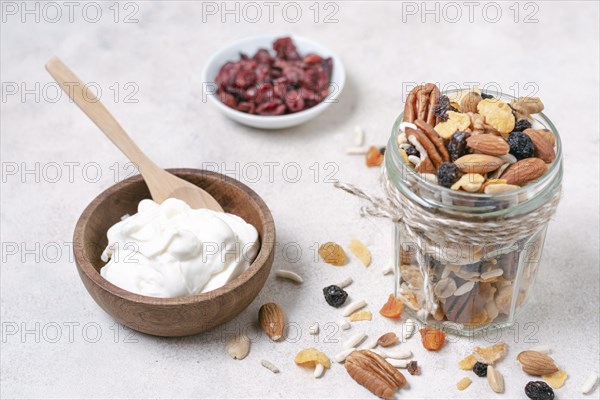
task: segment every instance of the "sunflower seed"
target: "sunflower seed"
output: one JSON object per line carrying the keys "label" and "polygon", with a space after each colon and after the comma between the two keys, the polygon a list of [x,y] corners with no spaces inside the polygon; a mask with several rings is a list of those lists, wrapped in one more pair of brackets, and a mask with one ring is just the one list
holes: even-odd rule
{"label": "sunflower seed", "polygon": [[339,363],[340,363],[344,362],[347,357],[353,352],[357,349],[354,347],[351,348],[343,350],[336,355],[335,354],[334,360]]}
{"label": "sunflower seed", "polygon": [[262,366],[276,374],[280,372],[280,371],[275,365],[270,362],[266,360],[262,360],[261,363]]}
{"label": "sunflower seed", "polygon": [[321,378],[324,372],[324,366],[321,364],[316,364],[314,372],[314,378],[319,379],[317,378]]}
{"label": "sunflower seed", "polygon": [[383,275],[388,275],[394,272],[394,271],[393,267],[389,267],[387,268],[382,271]]}
{"label": "sunflower seed", "polygon": [[368,304],[363,300],[359,300],[361,301],[356,301],[350,304],[343,309],[342,316],[347,317],[352,314],[356,311],[366,306]]}
{"label": "sunflower seed", "polygon": [[463,295],[469,292],[474,288],[475,282],[471,281],[469,281],[460,286],[454,293],[453,295],[458,297]]}
{"label": "sunflower seed", "polygon": [[398,368],[407,368],[407,367],[409,360],[399,360],[391,358],[386,358],[386,361],[390,363],[393,367]]}
{"label": "sunflower seed", "polygon": [[358,125],[354,127],[355,137],[355,145],[358,146],[363,146],[364,142],[365,136],[363,129],[359,126]]}
{"label": "sunflower seed", "polygon": [[441,299],[445,299],[453,295],[457,289],[457,286],[453,278],[446,278],[441,280],[436,284],[434,289],[434,293],[437,297]]}
{"label": "sunflower seed", "polygon": [[396,359],[407,359],[411,357],[412,357],[412,353],[409,349],[405,349],[403,350],[395,350],[397,351],[390,350],[386,350],[386,352],[387,358]]}
{"label": "sunflower seed", "polygon": [[598,380],[599,376],[597,372],[593,372],[586,380],[580,389],[581,393],[586,394],[590,393],[594,388]]}
{"label": "sunflower seed", "polygon": [[365,340],[367,336],[366,334],[361,332],[357,332],[344,342],[342,346],[343,349],[349,349],[355,347]]}
{"label": "sunflower seed", "polygon": [[540,346],[536,346],[528,350],[533,351],[534,351],[546,354],[550,354],[551,352],[551,350],[549,346],[545,345],[538,345]]}
{"label": "sunflower seed", "polygon": [[481,274],[480,278],[483,280],[491,279],[503,275],[504,271],[503,270],[499,268],[494,268],[496,269],[491,269],[491,270],[482,274]]}
{"label": "sunflower seed", "polygon": [[345,153],[349,155],[363,155],[368,153],[368,148],[364,147],[349,147],[345,149]]}
{"label": "sunflower seed", "polygon": [[405,341],[412,337],[416,330],[416,322],[413,320],[409,318],[405,323],[403,326],[403,341]]}
{"label": "sunflower seed", "polygon": [[275,272],[276,277],[291,280],[298,283],[303,283],[303,279],[301,276],[294,272],[286,270],[279,270]]}
{"label": "sunflower seed", "polygon": [[350,276],[343,281],[335,285],[343,289],[344,288],[348,286],[354,282]]}
{"label": "sunflower seed", "polygon": [[342,330],[347,330],[351,328],[351,324],[344,318],[338,322],[338,324]]}

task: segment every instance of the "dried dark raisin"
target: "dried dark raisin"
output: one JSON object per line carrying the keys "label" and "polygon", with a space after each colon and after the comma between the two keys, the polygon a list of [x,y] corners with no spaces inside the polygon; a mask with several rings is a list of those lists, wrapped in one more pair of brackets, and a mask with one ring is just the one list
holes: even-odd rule
{"label": "dried dark raisin", "polygon": [[338,286],[334,285],[331,285],[324,288],[323,291],[326,300],[328,304],[332,306],[337,308],[343,305],[346,300],[348,296],[347,292]]}
{"label": "dried dark raisin", "polygon": [[510,147],[510,153],[514,156],[519,160],[526,158],[533,157],[535,150],[535,148],[531,139],[529,136],[521,132],[514,131],[509,134],[508,143]]}
{"label": "dried dark raisin", "polygon": [[420,157],[420,154],[418,150],[412,145],[411,145],[407,147],[406,146],[405,151],[408,156],[412,155],[418,157]]}
{"label": "dried dark raisin", "polygon": [[515,127],[513,130],[514,131],[522,132],[526,129],[528,129],[532,127],[532,125],[530,121],[526,119],[521,119],[516,122]]}
{"label": "dried dark raisin", "polygon": [[380,153],[383,155],[385,154],[386,149],[385,145],[384,147],[379,148]]}
{"label": "dried dark raisin", "polygon": [[553,390],[546,382],[542,381],[530,381],[525,387],[525,393],[530,399],[535,400],[554,400],[554,394]]}
{"label": "dried dark raisin", "polygon": [[447,147],[451,160],[454,161],[464,155],[468,153],[468,150],[466,140],[470,135],[469,133],[460,131],[454,133],[451,137],[447,145]]}
{"label": "dried dark raisin", "polygon": [[445,163],[441,164],[437,171],[437,175],[438,183],[443,186],[448,188],[452,186],[459,178],[458,174],[458,170],[457,166],[453,163],[447,162],[443,162]]}
{"label": "dried dark raisin", "polygon": [[477,376],[482,377],[486,377],[487,375],[487,369],[488,365],[484,363],[478,362],[476,362],[473,368],[473,371]]}
{"label": "dried dark raisin", "polygon": [[440,96],[437,103],[434,108],[433,112],[436,117],[441,121],[445,121],[448,119],[447,112],[452,108],[455,112],[456,110],[450,105],[450,101],[448,97],[444,95],[443,95],[441,96]]}
{"label": "dried dark raisin", "polygon": [[481,95],[482,99],[489,99],[494,98],[494,96],[490,94],[487,94],[482,92]]}

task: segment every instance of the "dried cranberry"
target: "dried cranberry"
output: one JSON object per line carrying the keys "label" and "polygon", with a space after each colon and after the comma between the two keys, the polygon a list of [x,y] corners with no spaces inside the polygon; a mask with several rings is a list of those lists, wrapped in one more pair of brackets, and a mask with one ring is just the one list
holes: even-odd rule
{"label": "dried cranberry", "polygon": [[228,106],[232,108],[236,108],[237,103],[235,97],[231,94],[227,92],[221,92],[219,95],[221,102]]}
{"label": "dried cranberry", "polygon": [[259,63],[265,63],[267,64],[271,62],[271,56],[268,50],[263,48],[257,51],[253,57],[253,59],[257,61]]}
{"label": "dried cranberry", "polygon": [[300,110],[304,109],[305,104],[304,100],[297,91],[293,90],[288,92],[285,96],[285,102],[289,110],[293,112],[302,111]]}
{"label": "dried cranberry", "polygon": [[256,113],[262,115],[280,115],[284,114],[286,106],[279,101],[269,101],[259,105],[256,109]]}
{"label": "dried cranberry", "polygon": [[303,62],[307,64],[312,64],[321,62],[323,59],[322,57],[316,54],[312,53],[310,53],[304,57]]}
{"label": "dried cranberry", "polygon": [[283,59],[292,61],[297,60],[302,60],[294,45],[290,37],[285,37],[276,40],[273,45],[273,49],[276,51],[278,57]]}
{"label": "dried cranberry", "polygon": [[254,103],[248,102],[241,102],[237,105],[236,109],[239,111],[251,114],[253,114],[255,113],[256,107]]}
{"label": "dried cranberry", "polygon": [[235,81],[235,85],[242,88],[246,88],[254,84],[256,80],[256,77],[254,71],[240,71],[236,76]]}

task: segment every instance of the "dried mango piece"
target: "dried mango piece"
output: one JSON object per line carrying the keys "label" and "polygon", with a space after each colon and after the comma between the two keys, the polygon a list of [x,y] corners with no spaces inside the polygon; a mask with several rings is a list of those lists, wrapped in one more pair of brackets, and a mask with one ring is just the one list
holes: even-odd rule
{"label": "dried mango piece", "polygon": [[369,311],[360,311],[354,313],[349,316],[349,320],[353,322],[355,321],[370,320],[372,319],[372,313]]}
{"label": "dried mango piece", "polygon": [[424,328],[419,331],[421,335],[422,341],[423,346],[428,350],[433,351],[438,351],[444,346],[445,342],[445,338],[446,334],[438,329],[429,327],[430,328]]}
{"label": "dried mango piece", "polygon": [[319,364],[326,368],[330,368],[330,360],[326,355],[315,348],[307,348],[300,351],[296,356],[294,362],[298,365],[307,368],[315,368],[316,365]]}
{"label": "dried mango piece", "polygon": [[456,384],[456,388],[460,391],[465,390],[472,382],[473,381],[469,378],[467,377],[464,377]]}
{"label": "dried mango piece", "polygon": [[567,372],[563,370],[559,370],[559,371],[552,373],[553,374],[542,375],[542,377],[552,388],[557,389],[563,386],[568,376]]}
{"label": "dried mango piece", "polygon": [[515,118],[509,105],[495,98],[493,99],[484,99],[478,103],[477,108],[479,114],[483,116],[485,123],[490,125],[499,132],[505,135],[511,132],[515,126]]}
{"label": "dried mango piece", "polygon": [[352,239],[348,245],[348,247],[353,254],[362,262],[365,267],[369,266],[371,262],[371,254],[369,250],[363,243],[356,239]]}
{"label": "dried mango piece", "polygon": [[400,318],[402,313],[403,307],[403,303],[399,300],[397,300],[393,294],[390,294],[387,302],[383,306],[379,312],[383,316],[387,318],[394,318],[392,319]]}
{"label": "dried mango piece", "polygon": [[482,348],[480,347],[476,347],[473,354],[477,361],[490,365],[494,365],[498,361],[502,359],[506,355],[507,349],[507,345],[505,342],[501,342],[494,345],[487,347]]}
{"label": "dried mango piece", "polygon": [[461,360],[458,364],[459,368],[463,370],[472,370],[477,360],[473,354],[472,354]]}
{"label": "dried mango piece", "polygon": [[326,242],[319,247],[319,254],[323,260],[327,263],[337,266],[343,266],[346,262],[347,258],[345,253],[342,247],[336,243],[332,242]]}
{"label": "dried mango piece", "polygon": [[371,146],[368,151],[366,155],[366,165],[369,167],[379,166],[383,163],[384,157],[384,156],[380,150],[373,146]]}
{"label": "dried mango piece", "polygon": [[462,114],[457,112],[452,111],[448,111],[447,114],[448,118],[446,121],[438,123],[434,128],[437,133],[444,139],[449,140],[454,133],[458,131],[463,131],[467,129],[470,125],[471,121],[470,117],[466,114]]}

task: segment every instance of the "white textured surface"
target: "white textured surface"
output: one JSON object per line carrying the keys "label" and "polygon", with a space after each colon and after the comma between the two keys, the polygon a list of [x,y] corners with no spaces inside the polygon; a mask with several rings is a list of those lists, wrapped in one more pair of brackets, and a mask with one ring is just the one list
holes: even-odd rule
{"label": "white textured surface", "polygon": [[[310,3],[303,3],[300,23],[286,23],[277,10],[274,23],[268,23],[265,7],[262,23],[221,23],[216,15],[203,24],[200,2],[139,2],[138,24],[113,23],[109,3],[103,3],[103,17],[96,25],[84,21],[79,7],[69,24],[66,5],[62,22],[20,23],[20,16],[7,16],[1,28],[1,82],[26,82],[28,88],[51,82],[42,65],[54,54],[60,55],[84,80],[100,82],[104,101],[146,152],[164,167],[201,167],[203,162],[214,162],[232,171],[239,162],[242,178],[264,198],[275,216],[280,244],[296,242],[303,252],[298,262],[289,261],[280,249],[273,267],[294,270],[305,278],[303,286],[271,276],[261,294],[236,320],[209,334],[177,339],[162,339],[123,331],[91,300],[79,280],[67,246],[77,218],[89,201],[114,181],[112,165],[118,162],[122,172],[125,159],[85,116],[64,98],[55,103],[12,95],[2,101],[1,138],[3,173],[1,208],[2,237],[1,300],[2,335],[0,393],[3,398],[362,398],[373,396],[352,381],[337,362],[319,381],[292,362],[300,348],[316,346],[332,357],[340,351],[341,342],[361,329],[375,337],[397,327],[376,314],[392,287],[392,276],[381,275],[391,260],[391,226],[383,221],[357,218],[358,201],[324,183],[328,162],[338,166],[335,177],[376,191],[376,169],[366,170],[362,157],[344,155],[344,148],[353,145],[355,124],[364,127],[368,143],[385,144],[393,121],[403,106],[403,82],[497,82],[505,90],[516,82],[523,89],[527,82],[535,82],[551,119],[563,135],[565,164],[564,197],[548,233],[542,267],[534,297],[517,328],[501,332],[511,350],[498,369],[505,376],[506,394],[492,394],[485,381],[457,369],[456,362],[483,340],[454,340],[438,354],[424,352],[417,334],[407,343],[424,371],[420,377],[407,376],[411,387],[398,393],[398,398],[524,398],[523,387],[530,378],[520,371],[514,358],[519,351],[540,344],[551,345],[556,362],[570,374],[565,386],[556,392],[559,399],[582,398],[578,390],[591,371],[599,369],[598,91],[598,2],[540,2],[536,24],[514,23],[510,3],[501,3],[503,14],[500,23],[486,23],[477,7],[473,23],[468,23],[467,8],[460,23],[420,21],[420,14],[402,21],[402,3],[339,3],[338,24],[314,23]],[[209,55],[230,40],[267,31],[291,31],[314,39],[337,52],[346,65],[349,80],[340,101],[314,121],[286,132],[263,132],[242,127],[222,117],[212,105],[202,102],[200,72]],[[367,299],[374,321],[355,323],[350,331],[333,331],[341,313],[325,304],[320,288],[350,276],[356,281],[347,288],[352,300]],[[332,240],[345,244],[354,236],[368,243],[375,259],[368,270],[355,261],[340,269],[314,261],[314,243]],[[292,323],[303,330],[281,344],[255,335],[258,307],[268,301],[280,302]],[[224,350],[226,338],[240,328],[247,328],[254,339],[250,355],[244,361],[232,361]],[[32,168],[37,164],[60,163],[63,176],[56,184],[36,177],[4,174],[12,166]],[[122,91],[128,81],[139,86],[136,104],[113,101],[109,86],[118,81]],[[254,170],[242,167],[251,163],[280,162],[270,180],[267,166],[258,182],[252,182]],[[82,165],[97,162],[103,174],[97,183],[82,178]],[[294,169],[290,167],[287,181],[282,174],[284,164],[298,162],[303,176],[293,184]],[[453,385],[465,375],[475,380],[465,392],[457,392]],[[276,375],[259,365],[262,358],[273,362],[282,372]],[[37,244],[48,251],[36,262],[35,255],[23,253]],[[308,327],[318,320],[321,327],[319,336],[308,335]],[[77,162],[71,183],[65,162]],[[14,256],[8,248],[14,242],[20,248]],[[101,328],[101,337],[94,343],[95,327]],[[56,260],[53,243],[63,251]],[[599,397],[598,387],[586,399]],[[315,162],[320,173],[315,182]]]}

